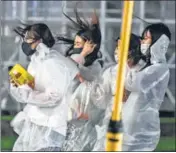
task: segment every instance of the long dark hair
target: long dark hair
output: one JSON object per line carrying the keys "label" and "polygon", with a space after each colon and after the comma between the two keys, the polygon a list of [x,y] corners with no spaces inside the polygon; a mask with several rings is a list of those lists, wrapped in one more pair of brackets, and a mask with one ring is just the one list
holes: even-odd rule
{"label": "long dark hair", "polygon": [[34,40],[38,40],[42,39],[43,43],[48,47],[50,48],[55,44],[55,40],[50,30],[46,24],[42,23],[37,23],[35,24],[30,25],[26,24],[23,24],[23,27],[17,26],[14,30],[15,32],[23,38],[25,37],[25,33],[28,31],[31,31],[34,37]]}
{"label": "long dark hair", "polygon": [[147,63],[149,65],[151,64],[150,59],[151,58],[150,51],[151,46],[160,38],[163,34],[167,36],[170,41],[171,41],[171,33],[169,29],[165,24],[161,23],[156,23],[154,24],[148,25],[144,30],[142,34],[142,38],[144,38],[144,34],[148,31],[150,32],[152,38],[152,42],[147,52],[147,55],[143,57],[144,59]]}
{"label": "long dark hair", "polygon": [[[128,54],[128,58],[132,58],[134,62],[133,64],[136,65],[138,63],[142,56],[140,49],[140,43],[141,37],[135,34],[131,33],[130,37],[129,48]],[[117,41],[121,38],[119,37],[115,40]]]}
{"label": "long dark hair", "polygon": [[[99,51],[101,43],[101,33],[99,25],[99,22],[95,24],[89,24],[89,22],[84,19],[84,22],[79,15],[76,7],[75,6],[74,12],[76,17],[76,21],[73,20],[73,19],[63,12],[64,16],[71,21],[72,25],[72,27],[71,28],[76,30],[77,31],[76,35],[80,36],[83,40],[92,40],[92,42],[96,44],[96,46],[93,52],[87,56],[85,58],[85,64],[83,65],[87,66],[91,65],[99,56]],[[70,45],[69,49],[66,52],[66,56],[70,56],[75,53],[73,52],[74,44],[74,39],[76,38],[71,39],[60,36],[58,38],[57,36],[57,41],[65,42]]]}
{"label": "long dark hair", "polygon": [[161,23],[154,23],[156,24],[152,24],[146,27],[143,32],[142,35],[143,38],[144,36],[144,34],[148,31],[150,32],[152,37],[152,41],[151,45],[152,45],[164,34],[168,37],[171,42],[171,33],[169,29],[165,24]]}

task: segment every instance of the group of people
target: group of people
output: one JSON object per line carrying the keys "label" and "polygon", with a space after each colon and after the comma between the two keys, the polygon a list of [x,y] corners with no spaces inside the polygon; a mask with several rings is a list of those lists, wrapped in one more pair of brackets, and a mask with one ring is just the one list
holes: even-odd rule
{"label": "group of people", "polygon": [[[14,99],[18,102],[26,104],[23,110],[16,115],[11,124],[14,130],[19,136],[14,144],[13,151],[105,151],[106,134],[113,107],[113,100],[115,93],[115,88],[119,57],[119,46],[121,42],[119,36],[116,41],[117,47],[114,52],[114,63],[104,63],[101,58],[102,55],[100,51],[101,41],[101,32],[98,18],[95,12],[90,23],[82,20],[75,9],[76,21],[64,13],[73,25],[76,32],[75,38],[54,37],[47,25],[43,23],[38,23],[30,25],[24,25],[25,27],[17,27],[14,31],[23,38],[22,47],[22,51],[31,58],[27,71],[35,78],[34,85],[28,84],[17,86],[11,78],[10,92]],[[168,27],[162,23],[156,23],[146,27],[141,35],[131,34],[130,39],[127,63],[126,62],[125,82],[122,111],[123,135],[122,151],[154,151],[160,139],[160,130],[159,109],[164,97],[168,84],[170,75],[165,56],[171,39],[171,34]],[[64,57],[59,51],[51,49],[57,41],[63,42],[70,45]]]}

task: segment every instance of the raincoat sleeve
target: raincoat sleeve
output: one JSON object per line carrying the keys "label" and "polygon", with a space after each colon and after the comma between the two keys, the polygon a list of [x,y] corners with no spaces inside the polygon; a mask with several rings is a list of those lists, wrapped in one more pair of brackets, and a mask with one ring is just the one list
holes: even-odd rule
{"label": "raincoat sleeve", "polygon": [[109,101],[109,98],[112,97],[112,94],[109,87],[108,87],[104,84],[103,79],[102,81],[97,83],[98,82],[94,82],[90,85],[90,89],[91,99],[92,103],[98,107],[98,108],[102,109],[106,109],[107,106]]}
{"label": "raincoat sleeve", "polygon": [[[27,103],[36,105],[42,107],[54,106],[61,102],[67,92],[69,86],[72,80],[74,79],[78,72],[78,69],[71,64],[70,61],[64,61],[64,63],[62,62],[57,61],[58,59],[56,60],[48,60],[45,62],[44,63],[44,71],[46,72],[44,78],[45,76],[45,91],[41,92],[41,91],[32,90],[28,85],[24,85],[19,87],[15,89],[15,88],[11,86],[11,93],[14,98],[18,101],[23,103]],[[57,70],[55,69],[53,68],[57,68]]]}
{"label": "raincoat sleeve", "polygon": [[143,76],[141,72],[137,72],[133,69],[128,71],[126,76],[125,79],[125,89],[131,92],[131,91],[135,92],[140,91],[140,84],[141,80],[143,77]]}
{"label": "raincoat sleeve", "polygon": [[[94,97],[91,97],[96,95],[98,99],[99,98],[97,94],[93,95],[92,95],[92,91],[90,91],[94,88],[99,88],[96,90],[100,90],[98,94],[100,94],[104,91],[101,91],[101,85],[97,84],[96,84],[92,81],[93,82],[85,81],[79,85],[76,89],[72,96],[72,99],[70,104],[70,108],[75,111],[77,115],[75,116],[79,117],[80,114],[88,114],[88,107],[92,101],[92,99],[93,101],[96,97],[92,98]],[[99,87],[96,87],[97,86]]]}
{"label": "raincoat sleeve", "polygon": [[109,99],[112,97],[111,87],[110,86],[109,81],[109,77],[110,69],[108,69],[103,72],[103,77],[98,77],[96,80],[92,81],[85,81],[79,85],[79,86],[75,91],[72,97],[73,99],[71,105],[72,109],[73,109],[77,112],[82,113],[86,113],[87,115],[88,106],[91,102],[92,103],[96,106],[101,109],[105,109],[108,104]]}
{"label": "raincoat sleeve", "polygon": [[142,93],[147,93],[159,83],[163,81],[161,80],[164,80],[170,76],[170,73],[168,68],[166,67],[168,66],[164,66],[160,64],[156,65],[158,64],[151,66],[147,69],[143,71],[144,72],[138,75],[140,83],[139,81],[140,86],[139,84],[140,91],[144,92]]}
{"label": "raincoat sleeve", "polygon": [[[162,65],[158,64],[150,66],[149,67],[141,71],[129,70],[129,71],[126,78],[125,83],[125,88],[129,91],[135,92],[142,91],[143,93],[147,93],[150,89],[154,87],[164,78],[168,75],[169,75],[169,71],[167,67],[163,67]],[[161,79],[158,79],[159,78]]]}
{"label": "raincoat sleeve", "polygon": [[[118,68],[118,64],[117,64],[108,68],[103,72],[102,79],[99,79],[97,83],[97,81],[94,81],[92,84],[92,89],[91,89],[93,102],[100,108],[106,108],[109,103],[115,95],[116,89],[116,84]],[[135,77],[139,77],[140,79],[140,74],[139,76],[137,75],[134,76],[134,79],[127,75],[129,75],[129,69],[127,65],[125,75],[126,80],[131,81],[132,81],[132,84],[127,83],[127,84],[129,88],[133,88],[137,86],[138,89],[139,84],[134,82],[136,78]]]}
{"label": "raincoat sleeve", "polygon": [[107,107],[110,103],[112,99],[115,94],[116,81],[117,71],[118,65],[114,65],[108,68],[103,72],[102,79],[101,79],[97,82],[94,83],[91,90],[92,92],[92,96],[93,94],[92,98],[95,105],[100,108],[106,109]]}
{"label": "raincoat sleeve", "polygon": [[71,59],[73,59],[77,64],[84,65],[85,61],[85,58],[80,54],[73,54],[72,56],[71,54]]}

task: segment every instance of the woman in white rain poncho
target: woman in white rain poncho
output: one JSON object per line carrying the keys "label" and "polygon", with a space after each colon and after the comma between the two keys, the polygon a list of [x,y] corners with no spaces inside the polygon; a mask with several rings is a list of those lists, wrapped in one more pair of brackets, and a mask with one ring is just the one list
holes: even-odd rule
{"label": "woman in white rain poncho", "polygon": [[[58,37],[57,36],[58,40],[66,42],[72,45],[66,53],[67,54],[65,55],[70,57],[78,63],[78,68],[79,66],[80,73],[84,78],[85,80],[89,81],[93,81],[99,75],[101,68],[101,64],[99,60],[99,56],[100,50],[99,52],[101,41],[101,33],[99,25],[98,16],[97,18],[95,11],[93,14],[91,18],[91,24],[89,24],[85,19],[83,23],[83,21],[80,17],[76,9],[75,10],[76,21],[74,21],[68,16],[64,13],[65,16],[70,20],[73,25],[74,28],[77,29],[75,38],[72,41],[70,38]],[[65,141],[63,146],[62,151],[90,151],[92,147],[91,143],[95,142],[96,132],[94,128],[93,129],[93,125],[92,121],[91,124],[87,124],[87,122],[91,117],[87,110],[91,111],[92,113],[95,109],[95,106],[90,108],[85,107],[86,111],[82,111],[82,104],[85,105],[87,101],[85,101],[83,97],[83,99],[79,99],[82,95],[86,95],[88,93],[87,92],[83,86],[79,85],[79,81],[78,83],[78,87],[73,93],[70,105],[71,110],[70,108],[69,114],[71,114],[69,119],[68,126],[66,141]],[[73,103],[79,101],[77,100],[82,101],[77,105],[76,109],[72,109],[73,105],[72,106]],[[83,138],[85,142],[86,143],[83,143],[81,137],[84,136],[84,133],[88,133],[90,134]],[[101,110],[96,109],[97,112]],[[75,81],[74,83],[77,85]],[[88,138],[91,137],[91,139]]]}
{"label": "woman in white rain poncho", "polygon": [[144,31],[142,35],[141,47],[141,51],[143,54],[143,60],[147,63],[142,67],[133,66],[127,75],[125,83],[125,88],[131,92],[131,93],[122,112],[122,117],[124,125],[124,130],[123,151],[154,151],[159,141],[160,137],[160,127],[159,110],[160,106],[163,101],[164,97],[168,84],[170,74],[169,69],[166,62],[166,57],[165,55],[167,51],[171,38],[171,34],[167,26],[161,23],[153,24],[148,26]]}
{"label": "woman in white rain poncho", "polygon": [[[99,124],[96,125],[96,130],[98,134],[97,140],[95,145],[93,149],[93,151],[105,151],[105,146],[106,134],[109,122],[112,112],[112,108],[114,100],[113,99],[115,94],[116,76],[118,66],[118,60],[119,60],[118,56],[119,52],[120,39],[118,39],[118,43],[117,47],[118,47],[115,53],[115,60],[117,63],[117,64],[111,66],[105,69],[103,72],[102,79],[103,77],[103,82],[102,86],[100,83],[102,90],[100,96],[98,96],[100,100],[97,101],[96,99],[94,100],[98,102],[97,103],[98,108],[103,106],[105,109],[103,118],[99,120]],[[129,69],[128,64],[129,66],[132,60],[136,65],[139,62],[142,54],[140,52],[140,37],[134,34],[131,34],[130,41],[128,56],[128,63],[126,69],[126,76],[128,73]],[[129,94],[129,92],[125,90],[124,92],[123,99],[123,106],[126,105],[126,100]],[[103,98],[103,96],[107,96],[107,92],[108,90],[111,94],[110,100],[109,99],[107,100]],[[97,93],[96,97],[98,95]],[[103,92],[104,90],[104,94]]]}
{"label": "woman in white rain poncho", "polygon": [[[86,81],[80,84],[80,85],[76,90],[74,95],[73,96],[74,101],[73,102],[73,109],[77,110],[76,106],[80,105],[81,107],[80,111],[84,113],[86,112],[87,113],[89,118],[88,120],[83,127],[81,127],[80,133],[73,133],[76,135],[74,141],[75,141],[72,145],[72,147],[70,151],[92,151],[94,147],[94,151],[104,151],[105,149],[105,136],[108,123],[109,120],[111,115],[112,109],[112,100],[114,93],[115,82],[116,78],[117,66],[118,65],[114,64],[109,67],[104,69],[102,72],[102,76],[97,79],[98,80],[90,81]],[[130,43],[130,49],[131,51],[136,49],[136,48],[140,46],[140,40],[138,36],[132,35]],[[82,94],[77,94],[78,92]],[[87,126],[90,125],[92,126]]]}
{"label": "woman in white rain poncho", "polygon": [[24,40],[22,44],[22,50],[27,56],[31,56],[31,60],[28,67],[27,71],[35,78],[34,86],[28,85],[17,86],[19,87],[14,86],[13,79],[10,88],[10,92],[17,102],[25,103],[26,105],[23,110],[17,114],[17,115],[11,123],[11,125],[19,136],[14,145],[13,151],[59,151],[65,139],[67,126],[68,110],[68,102],[70,101],[69,97],[70,97],[69,87],[72,81],[78,73],[78,69],[75,63],[63,56],[57,51],[51,49],[55,42],[51,33],[49,29],[45,24],[40,23],[38,24],[28,25],[24,28],[18,27],[15,30]]}

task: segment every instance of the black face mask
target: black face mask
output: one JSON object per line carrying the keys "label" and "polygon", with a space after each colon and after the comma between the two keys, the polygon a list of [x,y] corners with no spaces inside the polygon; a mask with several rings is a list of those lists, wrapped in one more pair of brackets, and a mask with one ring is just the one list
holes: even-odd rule
{"label": "black face mask", "polygon": [[83,48],[74,48],[73,50],[73,54],[80,54],[82,52]]}
{"label": "black face mask", "polygon": [[23,42],[22,45],[22,49],[24,53],[28,56],[30,56],[36,52],[36,49],[31,49],[31,46],[29,46],[33,43],[29,43]]}

